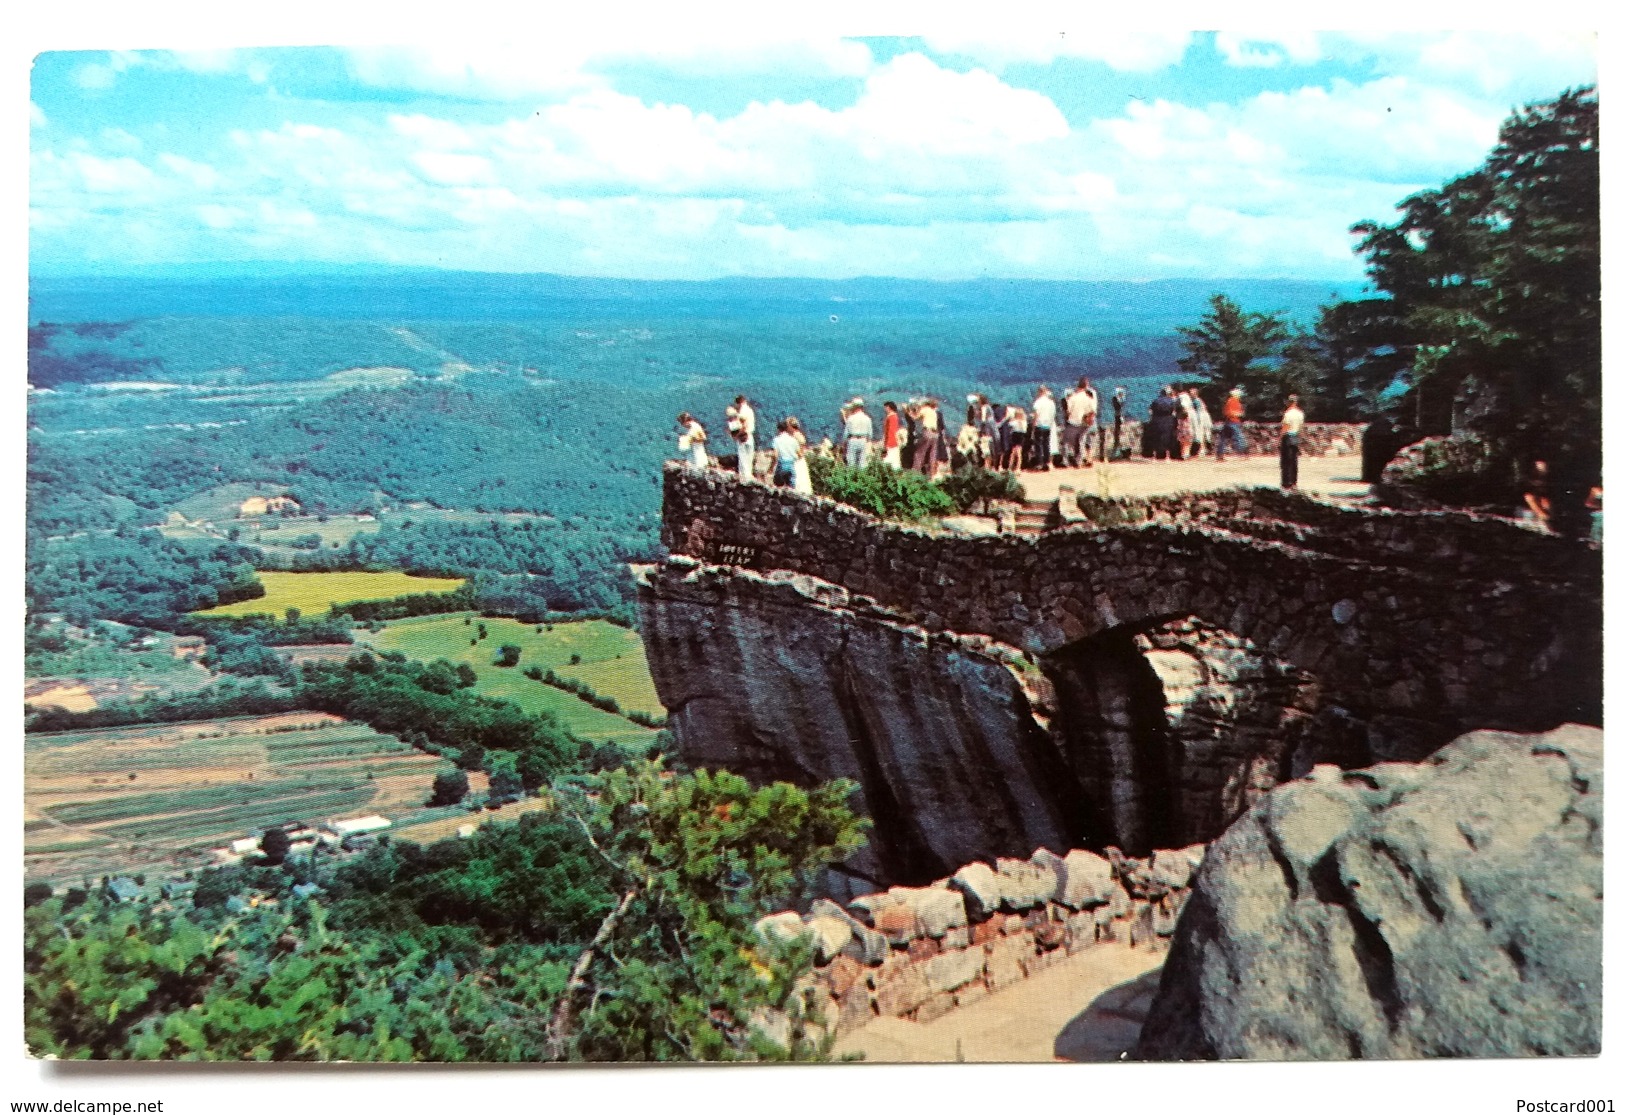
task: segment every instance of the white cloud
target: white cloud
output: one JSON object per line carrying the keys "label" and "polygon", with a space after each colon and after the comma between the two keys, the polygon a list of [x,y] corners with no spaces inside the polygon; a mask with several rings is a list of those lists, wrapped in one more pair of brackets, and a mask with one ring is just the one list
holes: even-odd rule
{"label": "white cloud", "polygon": [[1228,64],[1244,67],[1274,67],[1285,63],[1304,65],[1318,61],[1323,57],[1318,36],[1313,31],[1254,33],[1225,31],[1216,34],[1216,47]]}
{"label": "white cloud", "polygon": [[934,32],[925,36],[925,42],[932,51],[968,57],[997,70],[1016,63],[1047,64],[1059,58],[1077,58],[1101,62],[1118,71],[1153,72],[1178,64],[1195,35],[1187,31],[1110,31],[1080,27],[1067,30],[980,29],[970,32]]}
{"label": "white cloud", "polygon": [[[530,50],[354,53],[351,64],[377,67],[370,80],[473,97],[515,96],[523,104],[495,123],[491,109],[381,114],[373,107],[290,118],[281,126],[232,130],[209,156],[179,133],[35,135],[33,228],[43,249],[165,257],[248,258],[255,254],[643,276],[777,273],[957,275],[1358,274],[1346,226],[1362,218],[1385,218],[1399,198],[1477,165],[1493,142],[1515,81],[1485,94],[1479,72],[1503,55],[1495,37],[1417,36],[1375,48],[1323,36],[1235,34],[1218,45],[1238,65],[1275,57],[1282,67],[1357,49],[1384,76],[1260,94],[1231,104],[1133,100],[1118,116],[1070,124],[1049,97],[997,75],[996,66],[1043,52],[1022,37],[953,40],[985,67],[950,67],[910,52],[882,64],[833,40],[801,50],[759,39],[735,58],[743,73],[776,57],[813,72],[860,71],[861,92],[844,107],[761,99],[730,115],[627,95],[594,70],[608,56],[557,43],[543,59]],[[1086,43],[1126,67],[1180,56],[1185,35]],[[1576,72],[1571,39],[1531,48],[1535,72]],[[705,63],[699,46],[660,56],[668,71]],[[241,68],[252,59],[208,56],[186,65]],[[656,57],[656,48],[629,40],[621,57]]]}
{"label": "white cloud", "polygon": [[352,48],[345,52],[352,75],[363,84],[375,87],[497,101],[553,96],[609,86],[599,71],[621,65],[650,67],[683,76],[809,75],[831,77],[864,76],[873,66],[873,56],[864,43],[839,38],[764,33],[747,25],[715,24],[689,20],[676,27],[635,24],[617,30],[614,35],[572,36],[565,34],[493,44],[488,38],[468,43],[454,39],[433,46]]}
{"label": "white cloud", "polygon": [[1503,111],[1510,106],[1506,101],[1549,97],[1564,87],[1595,82],[1597,71],[1597,36],[1590,32],[1522,30],[1515,32],[1462,31],[1401,34],[1346,32],[1326,36],[1340,54],[1368,57],[1383,74],[1409,77],[1421,83],[1458,86],[1466,93],[1493,99]]}
{"label": "white cloud", "polygon": [[49,126],[47,116],[37,103],[31,100],[29,107],[29,121],[31,130],[36,129],[45,129]]}

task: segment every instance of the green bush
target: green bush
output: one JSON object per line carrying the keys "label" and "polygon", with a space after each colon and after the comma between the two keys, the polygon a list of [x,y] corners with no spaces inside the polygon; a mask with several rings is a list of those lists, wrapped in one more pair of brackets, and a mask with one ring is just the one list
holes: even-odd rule
{"label": "green bush", "polygon": [[1013,473],[970,465],[956,470],[942,480],[939,486],[949,496],[960,511],[968,513],[977,508],[985,512],[993,501],[1025,501],[1026,492],[1018,477]]}
{"label": "green bush", "polygon": [[957,510],[955,502],[943,488],[926,480],[920,473],[893,469],[881,462],[873,462],[863,469],[853,469],[828,458],[811,457],[809,465],[814,492],[881,518],[915,522],[952,513]]}

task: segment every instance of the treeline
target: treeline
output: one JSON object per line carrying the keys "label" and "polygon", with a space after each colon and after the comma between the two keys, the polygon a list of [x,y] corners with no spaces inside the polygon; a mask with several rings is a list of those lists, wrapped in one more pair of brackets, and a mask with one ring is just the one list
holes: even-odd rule
{"label": "treeline", "polygon": [[624,567],[630,562],[653,560],[655,547],[649,542],[609,535],[568,522],[493,519],[480,523],[415,520],[409,516],[386,522],[377,533],[356,535],[345,547],[294,554],[282,563],[292,571],[324,571],[350,569],[395,569],[426,576],[477,576],[471,590],[478,607],[491,612],[526,618],[544,613],[616,608],[630,602],[633,588]]}
{"label": "treeline", "polygon": [[525,676],[570,694],[603,711],[622,716],[633,722],[649,728],[659,728],[665,726],[666,718],[651,715],[640,710],[624,710],[614,697],[600,694],[584,681],[560,675],[548,667],[532,666],[523,671]]}
{"label": "treeline", "polygon": [[31,530],[27,540],[25,596],[30,615],[58,613],[77,626],[87,626],[101,618],[148,627],[166,626],[185,613],[264,596],[253,563],[257,550],[232,543],[198,543],[167,539],[155,530],[119,530],[109,533],[50,540]]}
{"label": "treeline", "polygon": [[1283,314],[1248,312],[1218,293],[1200,322],[1182,329],[1181,370],[1206,387],[1211,410],[1231,386],[1243,386],[1252,417],[1278,417],[1287,394],[1298,395],[1312,421],[1377,418],[1371,437],[1381,439],[1386,455],[1421,436],[1451,437],[1408,481],[1448,501],[1517,503],[1538,459],[1548,463],[1554,526],[1583,533],[1590,525],[1584,506],[1591,485],[1600,483],[1601,443],[1600,179],[1598,102],[1594,88],[1580,88],[1515,112],[1502,126],[1497,144],[1479,168],[1403,200],[1395,222],[1361,221],[1352,227],[1376,296],[1325,304],[1311,327],[1296,326]]}
{"label": "treeline", "polygon": [[190,693],[106,702],[93,709],[74,712],[52,706],[38,707],[25,705],[24,728],[26,732],[78,731],[147,723],[167,723],[230,717],[272,715],[305,707],[297,694],[272,690],[260,684],[247,684],[228,680]]}
{"label": "treeline", "polygon": [[573,762],[580,747],[550,714],[526,712],[512,703],[480,696],[466,690],[472,683],[472,670],[461,674],[446,661],[419,665],[393,652],[379,657],[362,652],[342,664],[308,663],[301,672],[298,694],[307,706],[366,723],[381,732],[397,735],[407,742],[462,756],[461,766],[480,767],[487,751],[513,752],[518,758],[518,771],[527,789],[538,786]]}
{"label": "treeline", "polygon": [[[116,903],[106,893],[31,887],[24,903],[24,1037],[34,1055],[95,1059],[319,1060],[460,1062],[774,1060],[827,1058],[830,1042],[814,1038],[809,1023],[830,1021],[795,989],[812,962],[808,946],[768,946],[752,931],[756,917],[809,899],[818,871],[862,845],[861,824],[846,806],[850,782],[805,790],[781,783],[757,788],[727,773],[672,774],[651,763],[591,780],[588,792],[563,793],[558,812],[483,827],[471,837],[425,847],[386,839],[340,868],[301,859],[276,867],[237,867],[204,873],[188,909]],[[249,905],[254,893],[276,898],[275,904]]]}

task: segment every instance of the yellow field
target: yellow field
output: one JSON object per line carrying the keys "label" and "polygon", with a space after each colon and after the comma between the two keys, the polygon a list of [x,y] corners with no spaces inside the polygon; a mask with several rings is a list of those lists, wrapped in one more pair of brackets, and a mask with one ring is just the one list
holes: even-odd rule
{"label": "yellow field", "polygon": [[411,594],[452,592],[466,583],[462,578],[437,578],[416,576],[397,572],[282,572],[266,571],[258,575],[266,590],[265,596],[205,610],[194,614],[205,616],[238,617],[256,614],[268,614],[281,618],[288,608],[296,608],[308,616],[320,616],[332,605],[387,599]]}

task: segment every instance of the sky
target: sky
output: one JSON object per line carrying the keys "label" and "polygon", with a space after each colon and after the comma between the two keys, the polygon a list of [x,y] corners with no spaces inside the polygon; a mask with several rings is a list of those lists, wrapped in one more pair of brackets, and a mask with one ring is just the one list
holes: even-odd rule
{"label": "sky", "polygon": [[682,35],[665,28],[401,46],[43,52],[30,76],[29,261],[35,273],[119,271],[142,265],[252,260],[690,279],[730,276],[1113,279],[1200,277],[1359,278],[1350,224],[1392,218],[1395,202],[1479,165],[1511,109],[1596,79],[1596,37],[1576,32],[1389,32],[971,31],[879,38],[711,28]]}

